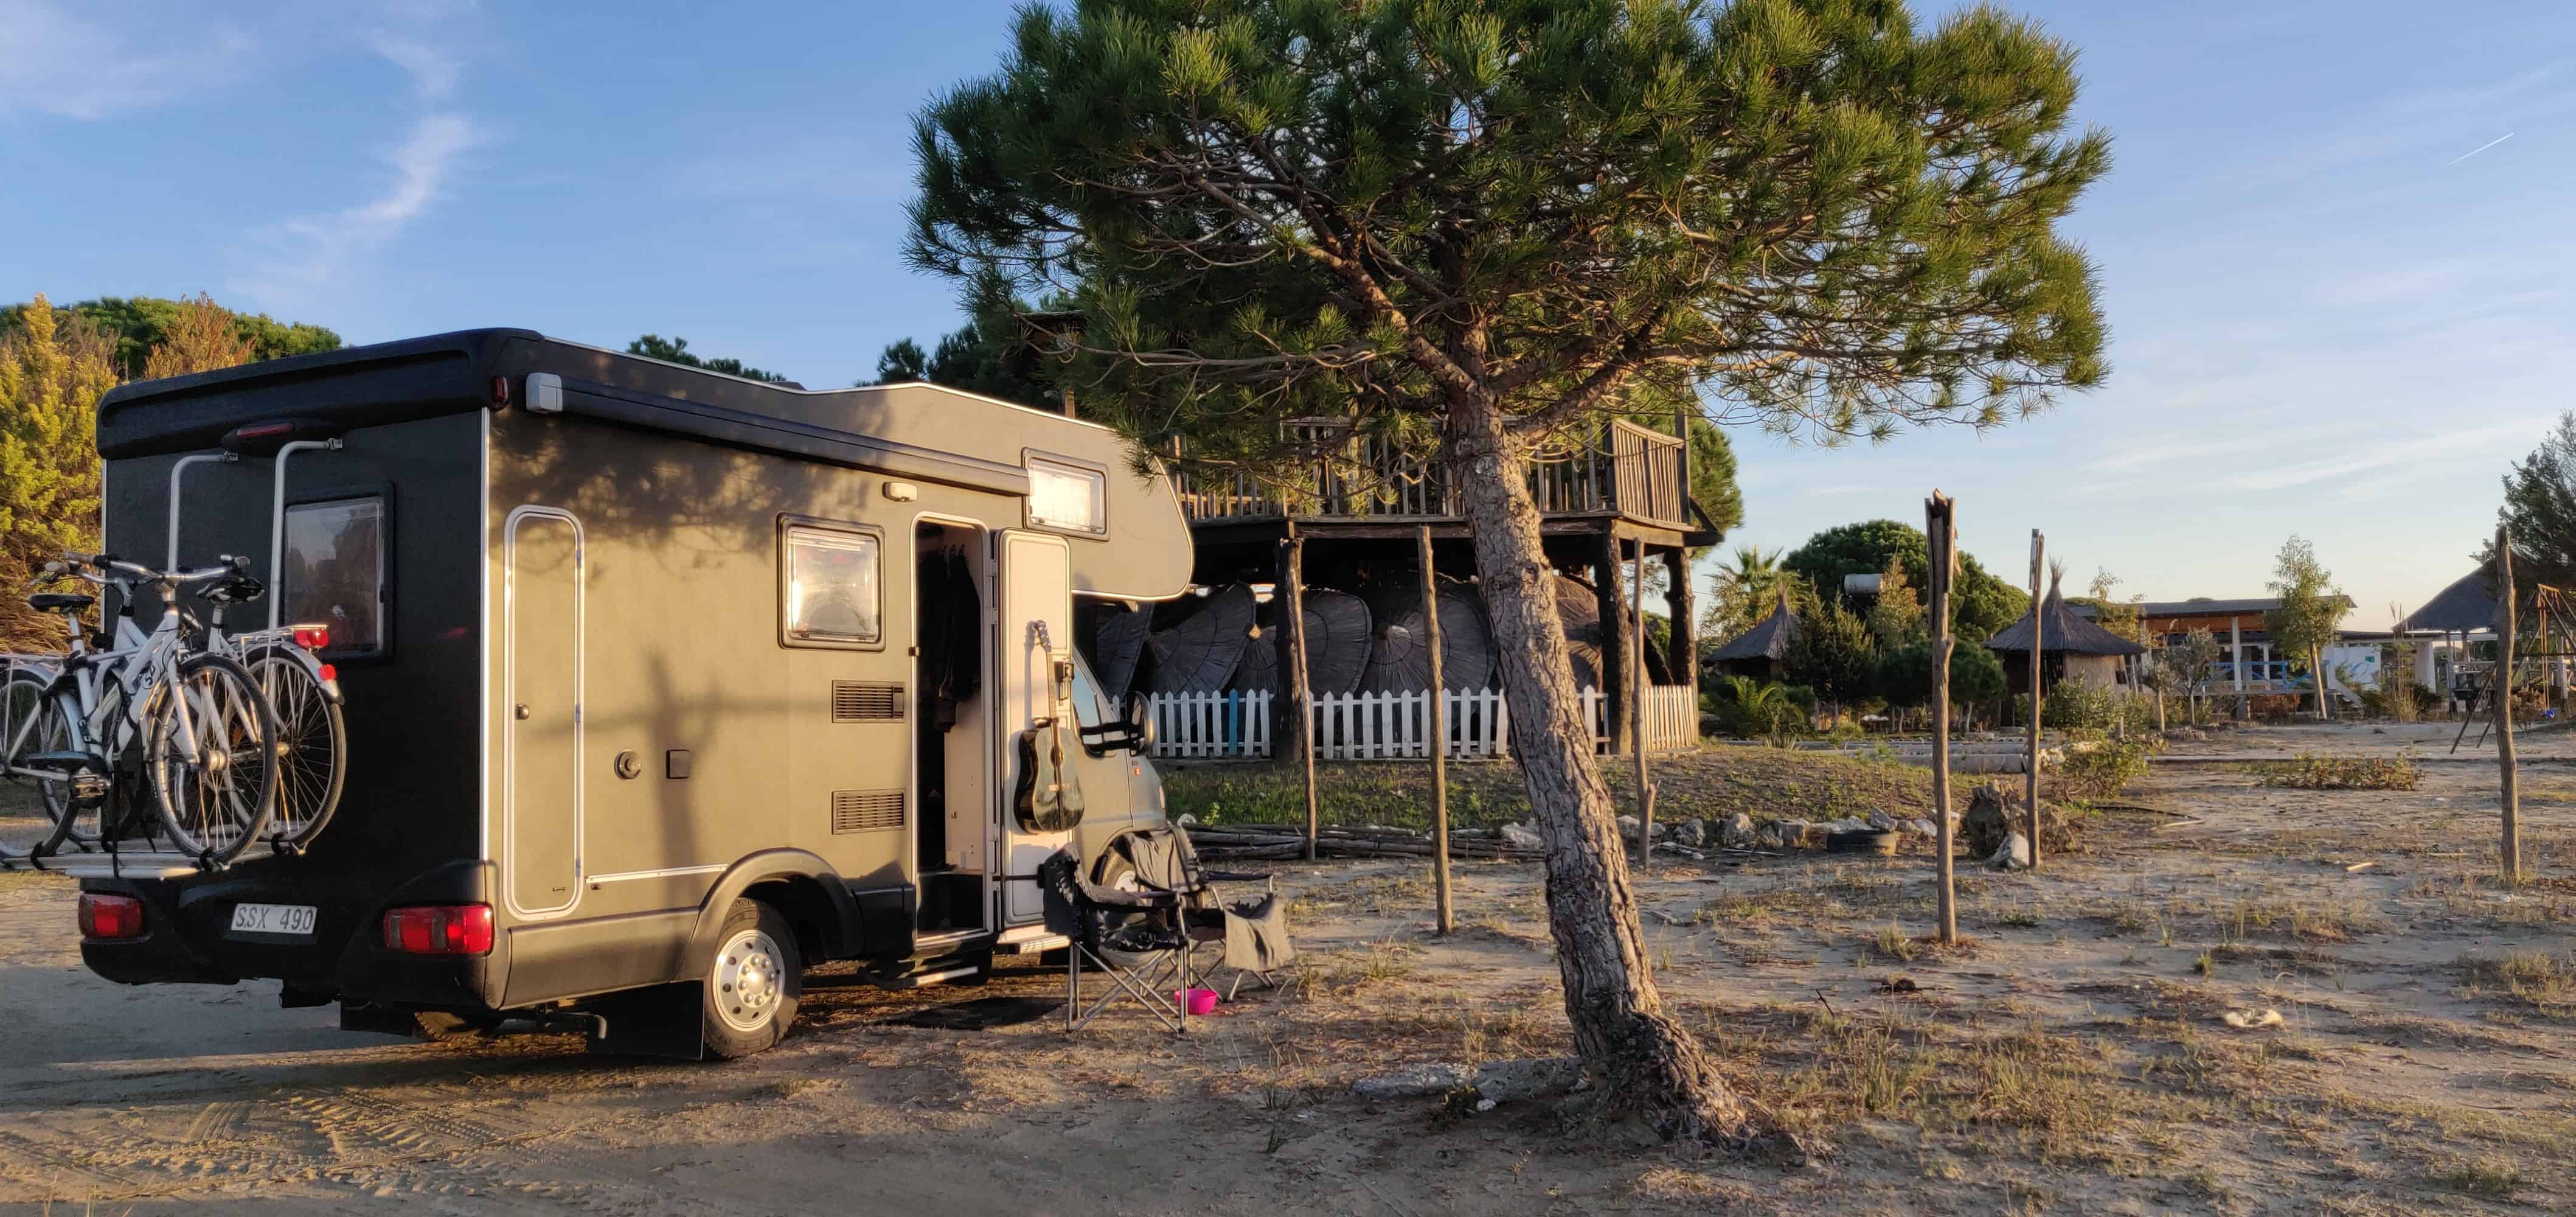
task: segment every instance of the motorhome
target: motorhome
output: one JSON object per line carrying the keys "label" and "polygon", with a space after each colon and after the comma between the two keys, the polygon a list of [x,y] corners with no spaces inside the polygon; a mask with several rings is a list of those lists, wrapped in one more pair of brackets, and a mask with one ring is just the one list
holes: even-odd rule
{"label": "motorhome", "polygon": [[770,1046],[793,1019],[804,968],[842,959],[889,986],[972,978],[1003,954],[1051,949],[1033,872],[1060,848],[1095,860],[1118,834],[1160,826],[1163,802],[1139,724],[1116,716],[1072,643],[1080,603],[1168,599],[1186,590],[1191,540],[1169,481],[1106,427],[925,383],[808,392],[510,330],[485,328],[121,386],[100,403],[107,549],[198,562],[226,553],[262,558],[284,619],[324,623],[346,715],[345,785],[336,815],[308,847],[209,870],[146,848],[72,857],[87,902],[115,906],[81,947],[90,969],[131,984],[279,979],[285,1006],[338,1003],[345,1027],[447,1031],[527,1015],[579,1021],[602,1048],[730,1057]]}

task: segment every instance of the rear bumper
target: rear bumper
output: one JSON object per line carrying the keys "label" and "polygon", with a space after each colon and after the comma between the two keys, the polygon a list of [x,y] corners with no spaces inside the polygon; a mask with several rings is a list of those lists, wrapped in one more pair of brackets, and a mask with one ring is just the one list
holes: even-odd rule
{"label": "rear bumper", "polygon": [[[379,928],[384,909],[398,904],[489,902],[494,887],[491,864],[460,861],[397,885],[375,885],[372,892],[347,888],[324,891],[292,871],[261,862],[218,875],[184,880],[84,879],[82,889],[136,896],[146,904],[145,936],[131,940],[82,942],[82,960],[95,974],[120,983],[234,983],[247,978],[275,978],[301,994],[380,1004],[452,1009],[490,1008],[498,1001],[507,966],[506,934],[490,955],[458,958],[403,955],[382,947]],[[300,939],[238,934],[230,929],[231,909],[242,902],[314,905],[318,910],[314,935]]]}

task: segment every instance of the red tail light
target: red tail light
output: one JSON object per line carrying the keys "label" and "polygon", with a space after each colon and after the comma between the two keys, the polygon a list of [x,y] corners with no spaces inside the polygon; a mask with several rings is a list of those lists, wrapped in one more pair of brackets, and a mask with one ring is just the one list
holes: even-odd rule
{"label": "red tail light", "polygon": [[82,892],[78,900],[78,917],[81,933],[85,939],[102,941],[135,939],[144,936],[145,906],[138,898],[119,894]]}
{"label": "red tail light", "polygon": [[493,914],[489,904],[438,906],[410,906],[388,910],[383,921],[383,943],[389,950],[417,954],[476,955],[488,953],[494,944]]}
{"label": "red tail light", "polygon": [[310,650],[318,650],[326,648],[329,644],[329,630],[327,625],[298,625],[293,628],[292,635],[295,644]]}
{"label": "red tail light", "polygon": [[325,663],[319,666],[319,679],[326,684],[336,682],[336,665]]}

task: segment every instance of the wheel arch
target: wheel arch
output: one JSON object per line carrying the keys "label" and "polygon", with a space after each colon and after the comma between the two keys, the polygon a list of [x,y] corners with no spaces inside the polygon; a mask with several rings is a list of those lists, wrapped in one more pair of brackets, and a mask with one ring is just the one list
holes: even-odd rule
{"label": "wheel arch", "polygon": [[736,900],[747,897],[772,906],[795,928],[807,965],[847,954],[849,946],[861,938],[859,910],[846,885],[827,862],[808,851],[782,848],[758,852],[736,862],[710,889],[699,911],[690,941],[690,959],[706,959],[715,951],[726,915]]}

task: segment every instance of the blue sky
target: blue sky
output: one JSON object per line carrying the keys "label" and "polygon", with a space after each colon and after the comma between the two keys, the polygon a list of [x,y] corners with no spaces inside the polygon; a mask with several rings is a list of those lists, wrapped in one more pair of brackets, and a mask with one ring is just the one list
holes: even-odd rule
{"label": "blue sky", "polygon": [[[947,285],[909,273],[898,257],[911,173],[908,117],[940,87],[994,68],[1012,5],[996,0],[815,5],[348,3],[207,4],[0,0],[0,297],[196,293],[372,341],[476,325],[520,325],[609,346],[653,330],[823,387],[866,376],[887,341],[934,337],[959,320]],[[1912,432],[1884,446],[1825,451],[1740,432],[1749,542],[1791,547],[1822,526],[1877,516],[1914,520],[1933,486],[1959,497],[1964,544],[2001,572],[2017,571],[2035,526],[2080,582],[2104,566],[2148,598],[2259,594],[2281,541],[2304,533],[2362,607],[2347,625],[2379,625],[2391,603],[2418,604],[2460,573],[2491,520],[2503,465],[2533,446],[2576,380],[2576,241],[2567,223],[2576,159],[2576,4],[2040,3],[2011,4],[2083,49],[2083,118],[2113,133],[2118,166],[2070,225],[2100,261],[2113,338],[2110,386],[2001,432]]]}

